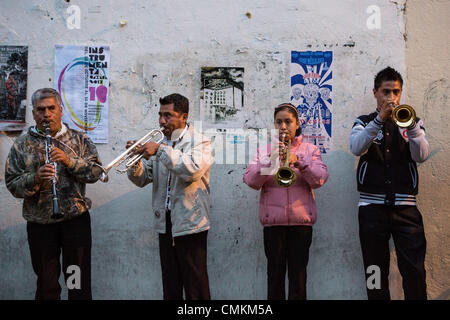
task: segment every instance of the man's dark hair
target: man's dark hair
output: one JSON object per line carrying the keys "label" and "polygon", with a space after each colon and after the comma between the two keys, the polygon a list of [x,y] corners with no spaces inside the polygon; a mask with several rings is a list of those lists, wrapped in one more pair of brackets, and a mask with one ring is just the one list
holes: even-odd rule
{"label": "man's dark hair", "polygon": [[174,104],[174,111],[181,113],[185,113],[188,114],[189,112],[189,100],[185,97],[180,94],[176,93],[174,93],[159,99],[160,104],[163,105]]}
{"label": "man's dark hair", "polygon": [[403,84],[403,80],[402,77],[399,72],[398,72],[394,69],[388,66],[388,67],[380,71],[376,76],[374,82],[374,89],[377,90],[381,86],[382,82],[387,81],[399,81],[402,88]]}

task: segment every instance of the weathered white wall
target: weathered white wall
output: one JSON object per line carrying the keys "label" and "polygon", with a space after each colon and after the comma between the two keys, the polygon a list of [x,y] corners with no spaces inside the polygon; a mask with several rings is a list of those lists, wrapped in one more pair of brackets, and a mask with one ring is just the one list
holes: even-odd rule
{"label": "weathered white wall", "polygon": [[406,98],[410,104],[416,106],[425,123],[427,136],[431,145],[432,157],[420,167],[420,191],[418,199],[422,211],[427,239],[427,247],[426,266],[429,297],[450,300],[450,280],[449,276],[450,254],[449,250],[450,238],[449,222],[450,210],[450,171],[449,167],[450,151],[449,141],[450,121],[448,98],[450,91],[449,75],[450,45],[446,35],[450,25],[450,1],[408,1],[406,8],[406,29],[407,33],[406,54],[408,94]]}
{"label": "weathered white wall", "polygon": [[[29,45],[29,83],[28,98],[38,87],[53,86],[53,49],[55,44],[94,44],[109,45],[111,49],[110,108],[110,143],[97,146],[103,162],[107,163],[117,156],[127,140],[140,137],[149,129],[157,126],[158,97],[177,91],[191,98],[191,121],[197,120],[199,113],[200,67],[205,66],[237,66],[245,68],[245,107],[248,111],[248,127],[272,128],[273,106],[289,99],[290,84],[289,67],[291,50],[333,50],[333,150],[323,158],[331,173],[328,183],[316,192],[318,220],[315,226],[308,270],[308,295],[310,299],[366,299],[364,276],[358,236],[355,175],[356,158],[348,152],[348,138],[355,116],[373,111],[375,106],[371,92],[374,74],[388,64],[396,68],[404,75],[406,70],[405,59],[405,20],[404,1],[303,1],[224,1],[191,0],[159,1],[101,1],[97,0],[43,1],[7,0],[0,3],[0,44]],[[112,174],[108,184],[89,185],[87,191],[94,204],[92,212],[93,242],[92,273],[94,299],[160,299],[162,294],[157,236],[152,229],[151,188],[137,189],[123,176]],[[212,299],[266,299],[266,269],[262,238],[262,227],[258,220],[258,193],[245,186],[242,181],[245,164],[215,164],[212,169],[211,185],[212,207],[212,227],[209,233],[208,262]],[[4,162],[15,135],[0,135],[0,299],[30,299],[34,297],[35,277],[31,268],[24,221],[21,215],[21,202],[10,195],[3,182]],[[419,197],[419,204],[425,216],[431,211],[445,224],[447,219],[443,214],[449,203],[449,199],[432,197],[435,181],[422,177],[435,174],[435,165],[448,170],[445,158],[436,157],[420,169],[422,194],[435,201]],[[65,23],[67,7],[73,3],[81,7],[81,30],[69,30]],[[369,30],[366,25],[368,6],[376,4],[381,10],[381,29]],[[432,257],[433,278],[448,281],[445,262]],[[445,234],[446,228],[433,225],[434,220],[427,218],[428,230]],[[442,130],[441,141],[448,140],[448,130]],[[448,179],[439,177],[443,187],[448,188]],[[124,28],[119,26],[120,19],[126,19],[128,23]],[[432,290],[434,298],[445,286]],[[449,241],[441,239],[439,244],[445,248]],[[27,112],[27,121],[32,124],[31,111]],[[412,94],[418,106],[423,100]],[[393,270],[393,283],[399,285]],[[444,59],[448,59],[448,51],[441,54]],[[448,1],[442,5],[448,8]]]}

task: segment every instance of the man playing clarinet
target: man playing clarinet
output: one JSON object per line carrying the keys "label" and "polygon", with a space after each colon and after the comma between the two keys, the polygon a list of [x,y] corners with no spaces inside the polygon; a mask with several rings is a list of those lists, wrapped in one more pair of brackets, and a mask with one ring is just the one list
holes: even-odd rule
{"label": "man playing clarinet", "polygon": [[91,290],[91,227],[89,211],[92,202],[85,195],[86,183],[93,183],[97,181],[102,171],[101,164],[95,145],[85,134],[71,129],[61,121],[62,116],[61,97],[56,90],[49,88],[38,89],[32,96],[33,115],[36,125],[29,128],[27,132],[16,139],[7,158],[5,172],[6,186],[15,198],[23,198],[23,216],[27,223],[27,232],[33,270],[37,276],[36,300],[49,300],[60,299],[61,288],[58,281],[61,272],[60,257],[62,252],[62,270],[66,281],[71,275],[76,275],[68,289],[68,299],[92,299]]}

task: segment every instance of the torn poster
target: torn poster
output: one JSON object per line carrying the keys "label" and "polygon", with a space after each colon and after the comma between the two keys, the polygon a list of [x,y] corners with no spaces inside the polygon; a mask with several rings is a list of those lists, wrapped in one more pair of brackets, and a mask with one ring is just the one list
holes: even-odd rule
{"label": "torn poster", "polygon": [[110,62],[110,51],[108,46],[73,46],[55,45],[55,80],[54,87],[61,94],[63,109],[63,122],[67,124],[70,128],[84,132],[91,138],[94,143],[108,143],[108,101]]}
{"label": "torn poster", "polygon": [[302,131],[305,141],[312,143],[320,148],[321,153],[326,153],[330,150],[331,144],[332,114],[332,62],[333,58],[332,51],[291,51],[291,88],[290,99],[292,104],[297,108]]}
{"label": "torn poster", "polygon": [[244,82],[243,80],[244,68],[234,67],[201,67],[201,74],[200,111],[200,119],[204,122],[203,126],[206,128],[242,128],[245,120],[245,116],[243,111],[244,105]]}
{"label": "torn poster", "polygon": [[26,109],[27,87],[27,72],[28,50],[28,46],[0,46],[0,130],[9,131],[21,131],[26,125],[25,121]]}

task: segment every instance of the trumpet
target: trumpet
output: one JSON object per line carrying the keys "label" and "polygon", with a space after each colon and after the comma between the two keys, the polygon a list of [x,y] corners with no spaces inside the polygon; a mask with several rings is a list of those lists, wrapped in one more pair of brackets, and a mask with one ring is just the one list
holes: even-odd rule
{"label": "trumpet", "polygon": [[415,111],[411,106],[405,104],[401,105],[395,106],[392,112],[392,120],[398,127],[405,128],[409,127],[416,122],[416,115]]}
{"label": "trumpet", "polygon": [[[51,217],[53,219],[58,219],[63,217],[63,213],[61,213],[59,209],[59,205],[56,188],[56,180],[55,176],[51,179],[52,198],[53,206],[53,211]],[[54,166],[55,170],[55,174],[56,176],[56,166],[57,164],[50,161],[51,147],[52,149],[50,127],[49,123],[46,122],[42,125],[44,125],[46,132],[45,149],[46,155],[46,159],[45,163],[47,164],[51,164]]]}
{"label": "trumpet", "polygon": [[[126,172],[137,163],[140,161],[144,154],[136,153],[136,151],[140,146],[152,141],[156,143],[160,143],[164,138],[164,135],[161,129],[153,129],[132,145],[121,154],[112,161],[105,167],[100,168],[104,171],[100,174],[100,179],[103,183],[108,181],[108,174],[111,169],[115,167],[116,171],[121,174]],[[124,168],[120,168],[124,163]]]}
{"label": "trumpet", "polygon": [[[290,148],[291,142],[289,139],[288,143],[287,148],[285,147],[283,148],[282,153],[284,154],[285,158],[285,164],[278,169],[274,176],[274,179],[277,184],[282,187],[288,187],[295,183],[295,182],[297,178],[296,174],[293,169],[292,170],[289,166],[289,162]],[[284,142],[286,134],[284,132],[282,135],[282,142]]]}

